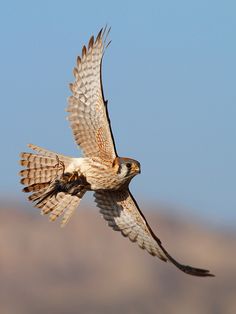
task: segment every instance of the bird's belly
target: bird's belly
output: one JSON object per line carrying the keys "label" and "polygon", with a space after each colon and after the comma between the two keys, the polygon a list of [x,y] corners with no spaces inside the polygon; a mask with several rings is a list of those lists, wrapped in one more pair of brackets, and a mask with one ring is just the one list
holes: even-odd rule
{"label": "bird's belly", "polygon": [[91,187],[91,190],[95,190],[93,191],[100,190],[116,190],[120,188],[124,185],[124,182],[119,180],[114,176],[110,176],[105,175],[101,176],[95,176],[97,177],[91,176],[87,176],[87,180]]}
{"label": "bird's belly", "polygon": [[85,176],[87,181],[90,186],[90,189],[95,191],[98,190],[116,190],[120,188],[124,185],[127,180],[127,179],[119,177],[112,167],[102,163],[99,158],[93,158],[89,159],[83,159],[83,162],[80,168],[81,173]]}

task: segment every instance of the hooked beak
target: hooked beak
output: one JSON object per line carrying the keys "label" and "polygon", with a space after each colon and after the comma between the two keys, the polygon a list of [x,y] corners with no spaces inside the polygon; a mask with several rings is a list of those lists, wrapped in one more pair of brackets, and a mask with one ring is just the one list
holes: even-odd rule
{"label": "hooked beak", "polygon": [[141,167],[140,163],[136,163],[138,164],[135,164],[135,172],[138,174],[142,173],[141,172]]}

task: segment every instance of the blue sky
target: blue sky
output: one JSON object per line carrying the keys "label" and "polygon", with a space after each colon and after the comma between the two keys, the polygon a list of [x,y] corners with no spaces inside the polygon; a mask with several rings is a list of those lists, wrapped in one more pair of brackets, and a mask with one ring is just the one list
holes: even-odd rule
{"label": "blue sky", "polygon": [[70,94],[67,84],[73,80],[72,71],[83,44],[88,42],[89,37],[107,23],[112,27],[110,37],[113,41],[106,52],[103,67],[103,76],[105,95],[109,102],[109,110],[118,151],[121,156],[133,157],[142,163],[142,174],[133,180],[131,188],[141,206],[148,200],[169,206],[175,212],[192,214],[208,222],[233,226],[236,218],[236,90],[235,86],[236,80],[236,3],[231,1],[119,1],[115,2],[107,1],[7,1],[0,4],[0,36],[1,40],[0,77],[1,124],[0,129],[2,155],[1,160],[1,198],[13,197],[24,203],[25,197],[21,192],[17,174],[19,170],[18,161],[19,152],[26,150],[26,144],[31,142],[56,151],[70,155],[76,155],[78,151],[74,143],[68,123],[65,118],[66,99]]}

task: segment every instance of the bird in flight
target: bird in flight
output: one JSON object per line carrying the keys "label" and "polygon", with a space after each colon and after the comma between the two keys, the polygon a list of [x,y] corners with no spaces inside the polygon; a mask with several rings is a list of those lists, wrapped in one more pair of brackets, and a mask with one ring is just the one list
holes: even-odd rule
{"label": "bird in flight", "polygon": [[188,274],[201,277],[214,276],[207,270],[180,264],[169,254],[153,231],[143,215],[129,189],[129,184],[133,177],[140,173],[140,163],[133,159],[118,156],[115,145],[108,113],[107,102],[104,97],[101,72],[103,55],[108,45],[107,39],[110,29],[102,28],[96,37],[91,37],[87,47],[83,45],[81,57],[77,56],[77,64],[73,71],[75,79],[70,85],[71,95],[68,100],[68,118],[76,142],[83,152],[83,157],[75,158],[56,153],[32,144],[27,145],[36,153],[22,152],[20,163],[24,168],[20,171],[21,183],[25,186],[23,191],[31,193],[28,200],[34,202],[34,206],[40,209],[42,214],[48,214],[51,222],[62,215],[62,227],[66,224],[79,204],[84,194],[88,191],[94,191],[95,202],[104,218],[115,231],[119,231],[133,242],[137,242],[140,247],[152,255],[158,257],[163,261],[169,261],[182,271]]}

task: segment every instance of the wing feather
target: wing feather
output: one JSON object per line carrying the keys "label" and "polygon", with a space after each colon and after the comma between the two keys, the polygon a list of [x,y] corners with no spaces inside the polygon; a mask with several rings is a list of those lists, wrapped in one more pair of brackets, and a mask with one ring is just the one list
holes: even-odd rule
{"label": "wing feather", "polygon": [[129,191],[130,190],[124,190],[120,191],[99,191],[95,192],[95,200],[104,218],[114,230],[119,231],[133,242],[137,242],[140,247],[148,251],[151,255],[159,257],[162,261],[169,261],[182,271],[188,274],[202,277],[209,276],[214,276],[206,270],[181,264],[174,259],[166,250],[163,246],[159,238],[155,235],[138,206],[135,200]]}
{"label": "wing feather", "polygon": [[86,157],[99,157],[105,161],[112,162],[117,155],[109,119],[107,108],[107,103],[104,98],[101,73],[102,60],[106,46],[106,40],[110,29],[103,29],[99,32],[95,40],[93,36],[89,39],[88,47],[83,46],[82,51],[82,56],[77,58],[77,65],[74,69],[73,72],[75,79],[74,83],[69,84],[73,95],[69,97],[67,110],[69,113],[68,117],[74,136],[76,142],[81,148]]}

